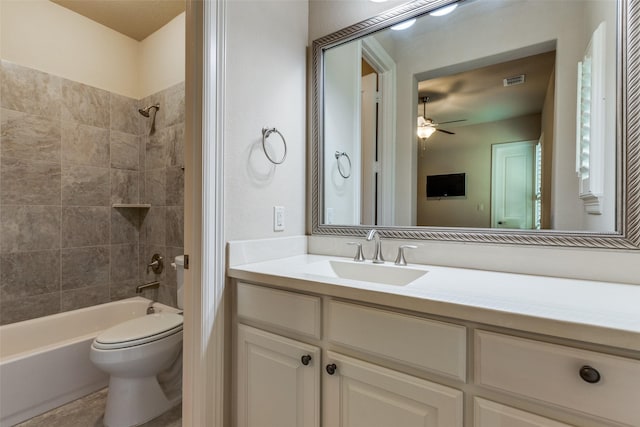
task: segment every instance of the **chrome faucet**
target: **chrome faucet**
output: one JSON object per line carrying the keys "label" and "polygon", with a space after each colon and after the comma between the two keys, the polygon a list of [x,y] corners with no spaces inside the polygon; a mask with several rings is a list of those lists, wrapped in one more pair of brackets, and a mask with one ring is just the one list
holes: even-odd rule
{"label": "chrome faucet", "polygon": [[374,254],[372,260],[373,263],[378,264],[384,263],[385,261],[382,254],[380,236],[377,229],[373,229],[369,231],[366,240],[368,241],[375,240],[375,245]]}

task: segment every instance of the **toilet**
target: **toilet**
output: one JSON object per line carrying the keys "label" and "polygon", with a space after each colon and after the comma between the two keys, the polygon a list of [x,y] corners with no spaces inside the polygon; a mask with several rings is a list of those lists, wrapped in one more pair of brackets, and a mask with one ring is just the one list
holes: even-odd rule
{"label": "toilet", "polygon": [[[110,375],[106,408],[103,422],[106,427],[127,427],[140,425],[156,417],[175,406],[181,401],[183,318],[180,314],[168,312],[158,312],[123,322],[104,331],[93,340],[90,352],[90,359],[97,367]],[[177,303],[179,308],[183,309],[183,280],[184,256],[175,257],[175,268],[177,272]]]}

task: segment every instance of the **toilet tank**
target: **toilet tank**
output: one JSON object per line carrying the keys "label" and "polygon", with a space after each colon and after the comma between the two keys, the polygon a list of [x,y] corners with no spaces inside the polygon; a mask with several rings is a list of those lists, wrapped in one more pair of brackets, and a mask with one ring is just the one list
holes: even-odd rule
{"label": "toilet tank", "polygon": [[175,264],[177,280],[177,304],[178,308],[183,309],[183,299],[184,291],[183,287],[184,283],[184,255],[180,255],[175,257]]}

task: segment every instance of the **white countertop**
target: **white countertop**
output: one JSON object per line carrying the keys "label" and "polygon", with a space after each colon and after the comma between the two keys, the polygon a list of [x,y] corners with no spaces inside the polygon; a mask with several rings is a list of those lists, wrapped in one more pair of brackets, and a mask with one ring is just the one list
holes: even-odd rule
{"label": "white countertop", "polygon": [[330,260],[353,262],[348,258],[314,255],[298,255],[269,261],[237,265],[228,268],[228,275],[233,278],[276,286],[287,289],[320,294],[492,325],[636,351],[640,351],[640,286],[496,272],[437,266],[411,264],[409,268],[427,270],[425,275],[405,286],[389,285],[338,278],[323,274],[318,267]]}

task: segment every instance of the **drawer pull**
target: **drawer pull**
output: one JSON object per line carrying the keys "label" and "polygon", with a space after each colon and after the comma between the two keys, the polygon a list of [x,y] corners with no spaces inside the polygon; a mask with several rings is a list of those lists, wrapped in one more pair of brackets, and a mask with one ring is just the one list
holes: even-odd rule
{"label": "drawer pull", "polygon": [[326,370],[329,375],[334,375],[337,369],[337,368],[336,364],[329,364],[326,366]]}
{"label": "drawer pull", "polygon": [[303,355],[301,358],[301,363],[306,366],[308,366],[312,358],[310,355]]}
{"label": "drawer pull", "polygon": [[586,365],[580,369],[579,373],[581,378],[586,382],[594,384],[599,382],[601,378],[601,376],[599,372],[594,368],[590,366]]}

